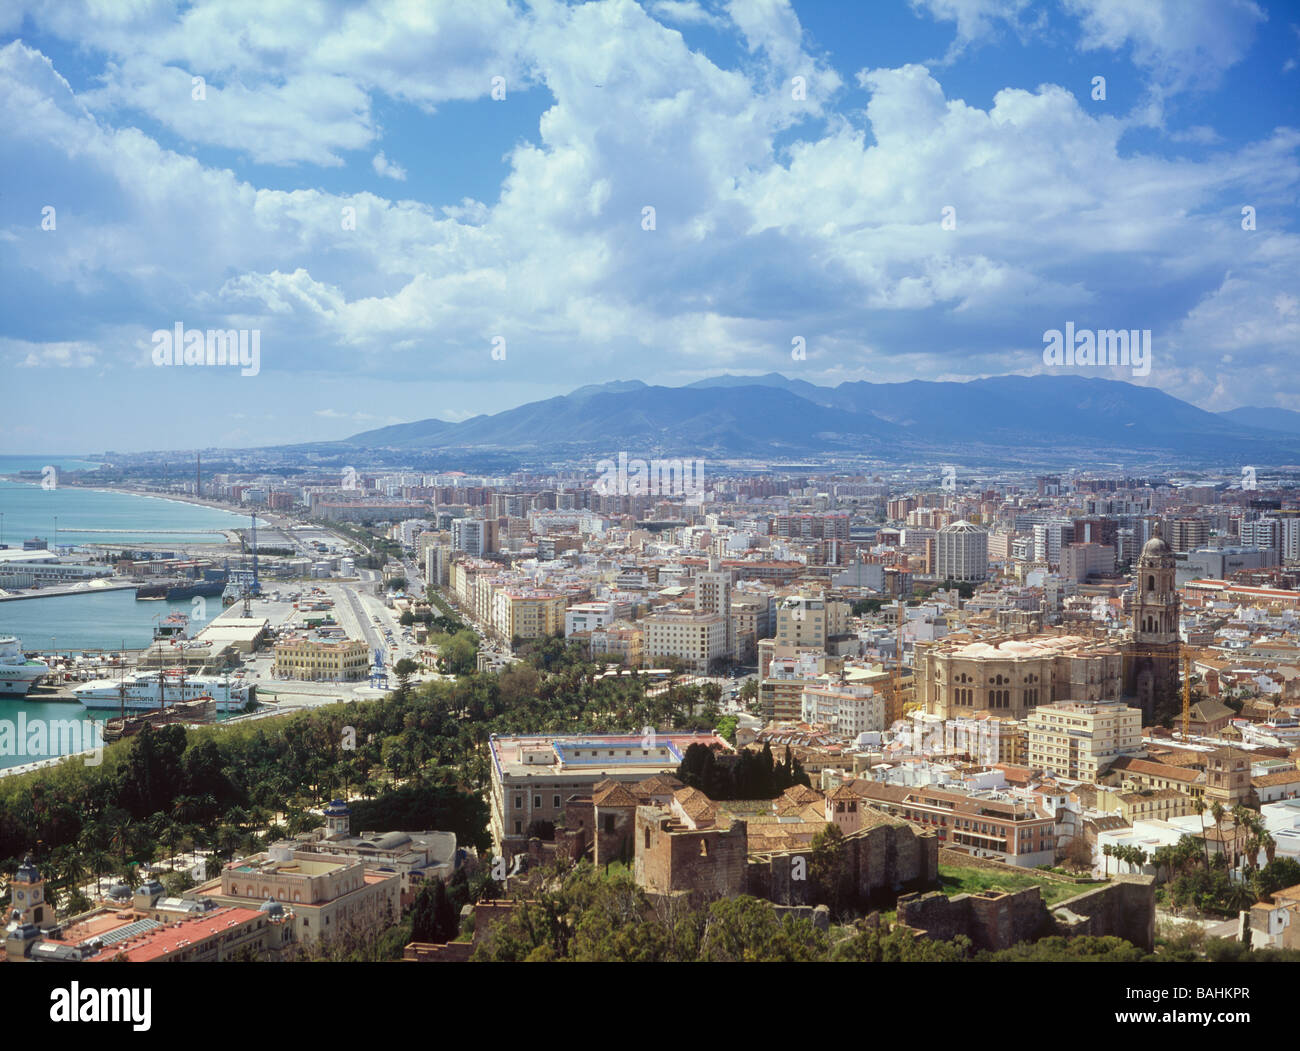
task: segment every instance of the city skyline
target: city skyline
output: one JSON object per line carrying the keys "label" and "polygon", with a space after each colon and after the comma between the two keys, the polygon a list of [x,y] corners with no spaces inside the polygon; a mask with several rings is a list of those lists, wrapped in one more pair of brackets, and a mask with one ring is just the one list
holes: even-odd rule
{"label": "city skyline", "polygon": [[[614,380],[681,386],[712,375],[777,373],[818,384],[1078,372],[1154,387],[1202,408],[1300,407],[1300,389],[1287,360],[1300,340],[1294,201],[1298,184],[1300,23],[1284,3],[1149,3],[1138,12],[1102,0],[881,2],[861,21],[825,4],[612,2],[572,5],[549,3],[270,12],[252,29],[221,3],[114,13],[91,7],[19,5],[0,19],[4,250],[10,262],[0,349],[18,391],[6,453],[50,451],[42,391],[66,406],[58,448],[242,447],[332,440],[392,423],[435,418],[455,422]],[[175,328],[256,334],[257,366],[157,367],[155,335]],[[1149,332],[1150,359],[1141,367],[1048,366],[1049,332]]]}

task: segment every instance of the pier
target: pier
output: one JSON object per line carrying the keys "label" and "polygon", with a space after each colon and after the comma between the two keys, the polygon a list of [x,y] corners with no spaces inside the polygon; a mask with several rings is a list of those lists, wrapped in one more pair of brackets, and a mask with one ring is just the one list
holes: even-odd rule
{"label": "pier", "polygon": [[0,593],[0,602],[74,595],[90,595],[111,591],[133,589],[140,585],[136,583],[114,583],[91,587],[84,586],[80,584],[68,585],[57,585],[23,593],[6,592]]}
{"label": "pier", "polygon": [[59,526],[59,533],[127,534],[136,535],[142,534],[160,535],[225,534],[234,530],[230,527],[224,528],[205,528],[199,527],[188,529],[165,529],[143,528],[126,529],[120,528],[85,528],[77,526]]}

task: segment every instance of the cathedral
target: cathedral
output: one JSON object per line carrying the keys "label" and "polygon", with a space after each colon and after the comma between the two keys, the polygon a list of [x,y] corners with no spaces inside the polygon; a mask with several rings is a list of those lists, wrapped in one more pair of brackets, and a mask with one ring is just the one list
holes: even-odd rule
{"label": "cathedral", "polygon": [[1126,649],[1124,695],[1143,711],[1143,724],[1151,724],[1155,713],[1177,705],[1180,693],[1179,664],[1179,598],[1175,583],[1175,557],[1164,539],[1155,536],[1145,544],[1134,569],[1136,592],[1133,606],[1132,641]]}

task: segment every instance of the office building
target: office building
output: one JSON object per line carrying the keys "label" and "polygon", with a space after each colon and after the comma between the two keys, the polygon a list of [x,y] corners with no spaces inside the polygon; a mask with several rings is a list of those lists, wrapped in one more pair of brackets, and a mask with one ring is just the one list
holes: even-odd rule
{"label": "office building", "polygon": [[942,580],[978,582],[988,579],[988,536],[986,531],[963,519],[946,526],[939,531],[936,538],[936,576]]}

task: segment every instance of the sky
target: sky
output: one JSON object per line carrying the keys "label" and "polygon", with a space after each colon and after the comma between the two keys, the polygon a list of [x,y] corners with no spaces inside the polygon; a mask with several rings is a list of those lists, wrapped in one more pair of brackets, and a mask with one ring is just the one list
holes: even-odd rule
{"label": "sky", "polygon": [[[676,386],[721,373],[781,373],[828,386],[848,380],[946,380],[1070,370],[1153,386],[1214,412],[1249,405],[1300,409],[1300,230],[1300,4],[1295,0],[480,0],[317,2],[109,0],[10,0],[0,7],[0,354],[7,393],[0,454],[224,448],[335,439],[382,425],[432,417],[455,421],[615,379]],[[1150,371],[1044,362],[1045,332],[1150,330]],[[244,331],[245,365],[170,364],[161,334]]]}

